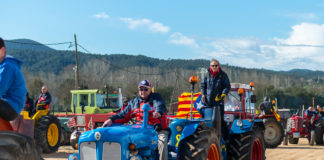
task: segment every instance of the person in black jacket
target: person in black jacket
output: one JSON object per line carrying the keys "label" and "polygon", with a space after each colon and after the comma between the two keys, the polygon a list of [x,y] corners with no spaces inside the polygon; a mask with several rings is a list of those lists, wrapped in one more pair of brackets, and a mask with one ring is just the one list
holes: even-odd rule
{"label": "person in black jacket", "polygon": [[207,75],[202,79],[201,86],[202,101],[208,106],[213,106],[220,107],[221,121],[221,127],[222,125],[221,131],[222,135],[226,140],[228,134],[227,129],[228,131],[226,124],[224,120],[224,101],[231,87],[229,79],[227,75],[224,71],[222,71],[219,61],[215,59],[212,59],[210,63],[210,67],[209,67]]}
{"label": "person in black jacket", "polygon": [[26,96],[26,97],[24,109],[26,111],[28,111],[30,118],[34,113],[33,114],[34,109],[34,104],[33,100],[29,97],[29,93],[27,91]]}
{"label": "person in black jacket", "polygon": [[36,108],[38,104],[38,109],[49,109],[49,106],[51,102],[51,96],[49,92],[48,91],[46,86],[43,86],[41,90],[41,92],[36,102]]}

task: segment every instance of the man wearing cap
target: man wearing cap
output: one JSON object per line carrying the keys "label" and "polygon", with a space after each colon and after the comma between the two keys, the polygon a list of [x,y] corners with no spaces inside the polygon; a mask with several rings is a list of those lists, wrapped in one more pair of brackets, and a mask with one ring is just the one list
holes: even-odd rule
{"label": "man wearing cap", "polygon": [[126,123],[130,121],[130,119],[135,118],[138,122],[142,123],[143,119],[143,114],[141,109],[142,105],[147,104],[151,105],[151,109],[149,117],[148,122],[151,125],[155,125],[159,124],[161,128],[157,129],[158,133],[159,141],[158,148],[159,150],[160,160],[166,160],[168,156],[167,145],[168,136],[169,132],[166,130],[168,126],[165,126],[166,123],[160,121],[167,120],[160,116],[167,114],[167,111],[164,100],[162,98],[158,93],[152,93],[151,84],[148,80],[142,80],[138,85],[139,92],[139,96],[136,97],[128,102],[128,105],[119,113],[110,117],[104,122],[103,127],[107,127],[114,123]]}

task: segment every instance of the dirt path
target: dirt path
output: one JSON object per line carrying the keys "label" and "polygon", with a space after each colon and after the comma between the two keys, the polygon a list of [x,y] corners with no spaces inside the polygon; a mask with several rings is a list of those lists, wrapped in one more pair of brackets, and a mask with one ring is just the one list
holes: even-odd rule
{"label": "dirt path", "polygon": [[[324,146],[310,146],[308,145],[308,141],[304,138],[299,140],[299,144],[293,145],[295,144],[290,144],[287,146],[281,145],[277,148],[273,149],[267,149],[266,152],[266,159],[269,160],[324,160]],[[68,146],[61,146],[58,152],[50,154],[43,154],[42,157],[46,160],[67,160],[68,156],[72,153],[77,153],[77,150],[72,149],[72,147]]]}
{"label": "dirt path", "polygon": [[289,144],[288,146],[282,145],[281,144],[278,148],[272,149],[267,149],[266,152],[266,156],[267,160],[324,160],[324,146],[315,146],[317,145],[312,146],[308,145],[308,140],[305,138],[301,138],[303,139],[300,139],[298,144]]}

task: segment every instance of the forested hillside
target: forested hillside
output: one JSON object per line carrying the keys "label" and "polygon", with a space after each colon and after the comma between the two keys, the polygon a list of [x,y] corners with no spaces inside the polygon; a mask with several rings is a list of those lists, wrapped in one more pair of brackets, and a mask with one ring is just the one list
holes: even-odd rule
{"label": "forested hillside", "polygon": [[[97,88],[102,89],[105,84],[108,84],[111,92],[119,87],[121,87],[126,96],[131,97],[136,93],[136,87],[138,82],[142,79],[146,79],[150,80],[156,91],[162,94],[168,104],[177,101],[177,96],[184,91],[189,91],[189,85],[188,80],[190,75],[196,75],[200,78],[206,70],[209,65],[209,60],[204,60],[200,59],[194,60],[185,60],[175,59],[165,60],[148,57],[140,55],[136,56],[131,55],[119,54],[100,55],[98,54],[87,54],[80,52],[78,53],[79,61],[80,83],[80,88]],[[30,40],[20,40],[18,41],[27,44],[19,44],[7,43],[7,53],[20,59],[24,62],[23,67],[23,71],[28,89],[34,98],[39,92],[41,85],[47,85],[54,98],[54,103],[58,110],[65,106],[70,106],[70,90],[74,88],[74,81],[75,51],[58,51],[42,45],[30,45],[30,43],[38,43]],[[231,82],[244,83],[249,83],[253,81],[255,83],[258,102],[266,95],[277,98],[280,107],[297,107],[301,105],[311,105],[314,97],[315,103],[324,104],[324,97],[322,97],[324,82],[324,72],[318,71],[301,70],[281,71],[274,71],[262,69],[250,69],[222,64],[222,68],[228,75]],[[199,92],[199,83],[195,90]]]}

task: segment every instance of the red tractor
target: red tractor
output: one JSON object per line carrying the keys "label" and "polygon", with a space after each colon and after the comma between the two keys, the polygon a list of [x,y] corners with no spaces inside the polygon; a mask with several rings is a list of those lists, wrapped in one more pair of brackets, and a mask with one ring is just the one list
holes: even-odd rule
{"label": "red tractor", "polygon": [[295,114],[290,118],[288,119],[287,124],[287,131],[284,143],[286,145],[288,144],[288,140],[290,144],[298,144],[299,137],[300,138],[308,138],[309,144],[313,146],[316,141],[316,144],[321,145],[323,144],[323,133],[322,116],[319,114],[311,111],[307,111],[301,116],[297,115],[299,114]]}

